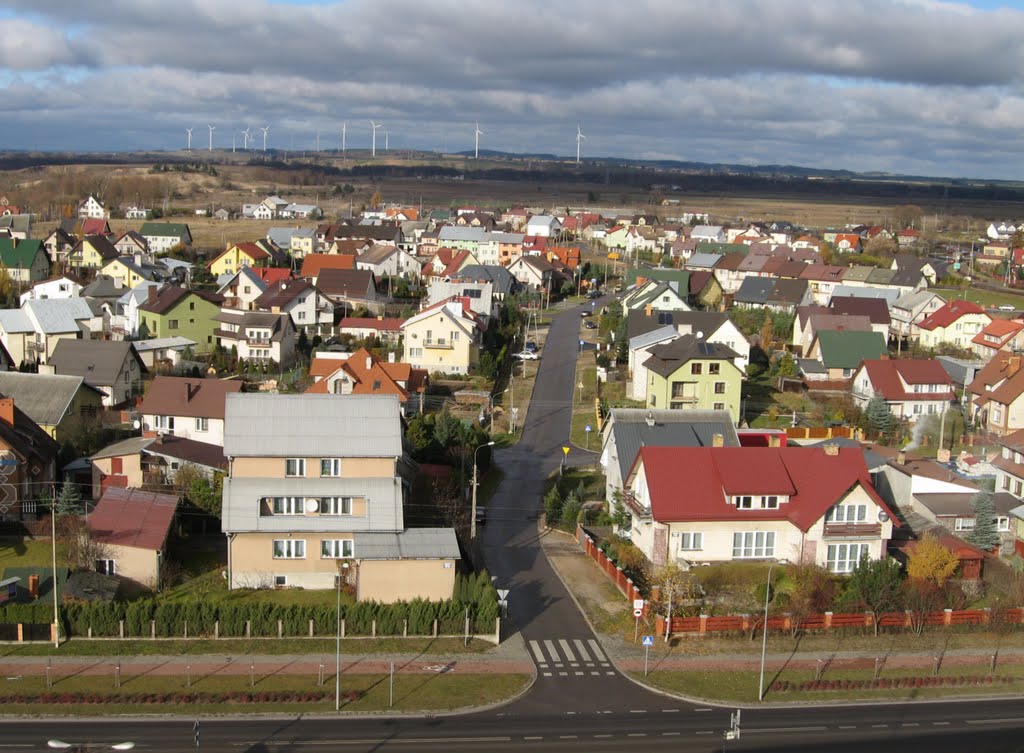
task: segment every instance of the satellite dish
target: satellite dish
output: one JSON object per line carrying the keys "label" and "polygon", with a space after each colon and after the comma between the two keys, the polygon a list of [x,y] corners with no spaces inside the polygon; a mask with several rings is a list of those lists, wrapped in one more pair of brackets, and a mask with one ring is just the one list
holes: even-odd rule
{"label": "satellite dish", "polygon": [[698,331],[696,334],[696,338],[701,340],[704,339],[704,335],[703,331]]}
{"label": "satellite dish", "polygon": [[319,509],[319,500],[315,498],[307,498],[305,502],[305,509],[307,513],[316,513]]}
{"label": "satellite dish", "polygon": [[137,430],[141,429],[141,424],[140,420],[136,419],[135,419],[132,424],[133,428]]}
{"label": "satellite dish", "polygon": [[880,523],[888,522],[890,516],[885,512],[879,509],[877,517]]}

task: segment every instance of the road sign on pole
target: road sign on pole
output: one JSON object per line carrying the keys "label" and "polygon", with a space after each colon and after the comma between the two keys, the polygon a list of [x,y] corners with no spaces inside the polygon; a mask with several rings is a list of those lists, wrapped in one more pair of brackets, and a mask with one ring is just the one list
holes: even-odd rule
{"label": "road sign on pole", "polygon": [[651,635],[645,635],[642,639],[642,645],[648,648],[654,646],[654,637]]}
{"label": "road sign on pole", "polygon": [[645,655],[644,676],[646,677],[648,673],[649,653],[650,649],[654,644],[654,637],[651,635],[645,635],[642,640],[642,644],[645,649]]}
{"label": "road sign on pole", "polygon": [[643,614],[643,609],[634,609],[633,612],[635,618],[639,619]]}
{"label": "road sign on pole", "polygon": [[585,427],[586,438],[586,442],[585,449],[589,449],[589,436],[592,431],[592,426],[588,424]]}

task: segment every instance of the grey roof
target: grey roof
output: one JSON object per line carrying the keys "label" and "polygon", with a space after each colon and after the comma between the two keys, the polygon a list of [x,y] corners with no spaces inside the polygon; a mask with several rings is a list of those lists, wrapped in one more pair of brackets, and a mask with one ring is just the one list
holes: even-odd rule
{"label": "grey roof", "polygon": [[42,334],[55,334],[79,331],[78,321],[92,318],[93,314],[87,302],[81,298],[71,298],[69,299],[43,299],[26,301],[25,307],[38,323]]}
{"label": "grey roof", "polygon": [[513,292],[518,285],[518,281],[505,267],[498,265],[471,264],[464,267],[453,276],[458,279],[491,282],[498,294],[507,294]]}
{"label": "grey roof", "polygon": [[[972,502],[976,492],[966,492],[962,493],[918,493],[913,496],[937,516],[958,516],[973,517],[974,513]],[[1001,515],[1007,515],[1020,504],[1020,500],[1007,492],[993,493],[994,512]]]}
{"label": "grey roof", "polygon": [[284,395],[235,393],[227,396],[226,404],[224,449],[227,456],[307,457],[400,457],[403,453],[399,402],[395,395]]}
{"label": "grey roof", "polygon": [[1013,508],[1009,512],[1009,514],[1019,519],[1024,520],[1024,503]]}
{"label": "grey roof", "polygon": [[686,269],[700,268],[713,269],[720,261],[723,257],[719,254],[715,254],[702,252],[691,254],[691,256],[686,263]]}
{"label": "grey roof", "polygon": [[156,338],[134,341],[132,343],[138,353],[171,348],[181,348],[194,347],[197,343],[191,339],[179,336]]}
{"label": "grey roof", "polygon": [[398,533],[366,532],[357,532],[353,534],[353,547],[355,556],[362,560],[367,559],[387,560],[398,559],[460,559],[460,552],[454,530],[450,528],[414,528]]}
{"label": "grey roof", "polygon": [[896,288],[885,288],[866,286],[849,286],[839,284],[833,290],[832,297],[880,298],[885,299],[890,307],[900,296],[900,290]]}
{"label": "grey roof", "polygon": [[938,295],[936,292],[926,289],[914,290],[906,293],[900,297],[894,302],[894,306],[908,310],[912,310],[918,306],[924,304],[932,297]]}
{"label": "grey roof", "polygon": [[109,445],[90,456],[89,460],[94,460],[121,456],[135,454],[140,452],[148,446],[156,441],[156,437],[132,437]]}
{"label": "grey roof", "polygon": [[821,361],[814,359],[798,359],[797,362],[801,372],[808,375],[813,374],[827,374],[827,371]]}
{"label": "grey roof", "polygon": [[438,238],[439,242],[449,241],[480,242],[487,240],[488,233],[483,227],[461,226],[448,225],[439,229]]}
{"label": "grey roof", "polygon": [[636,336],[629,339],[629,349],[632,350],[645,347],[645,346],[680,336],[675,327],[671,325],[667,325]]}
{"label": "grey roof", "polygon": [[267,230],[266,238],[278,246],[285,249],[290,248],[293,229],[288,227],[273,227]]}
{"label": "grey roof", "polygon": [[87,383],[95,387],[100,387],[115,384],[126,360],[133,358],[138,360],[141,374],[146,369],[133,349],[132,343],[127,341],[104,341],[61,339],[57,344],[49,361],[54,367],[57,374],[77,376],[83,377]]}
{"label": "grey roof", "polygon": [[133,288],[130,289],[117,299],[117,303],[123,306],[127,306],[134,297],[136,304],[142,304],[148,297],[148,289],[151,287],[161,288],[162,283],[154,281],[144,280],[139,283]]}
{"label": "grey roof", "polygon": [[647,369],[665,378],[669,378],[686,363],[694,359],[717,360],[732,360],[738,357],[737,353],[727,346],[698,339],[693,335],[683,335],[676,339],[653,347],[650,351],[651,355],[643,364]]}
{"label": "grey roof", "polygon": [[[713,434],[722,434],[724,447],[739,447],[739,440],[728,411],[702,410],[660,410],[616,408],[611,410],[610,429],[614,436],[621,479],[625,479],[641,446],[695,447],[712,446]],[[654,421],[652,427],[648,419]]]}
{"label": "grey roof", "polygon": [[34,325],[26,312],[21,309],[4,309],[0,311],[0,328],[7,333],[25,333],[34,331]]}
{"label": "grey roof", "polygon": [[124,295],[126,287],[109,275],[105,274],[98,274],[94,280],[83,288],[80,294],[83,298],[88,297],[100,299],[118,299]]}
{"label": "grey roof", "polygon": [[54,426],[60,422],[79,389],[84,385],[83,377],[13,372],[0,372],[0,394],[14,399],[16,406],[38,424]]}
{"label": "grey roof", "polygon": [[869,471],[873,471],[887,464],[888,459],[878,454],[872,450],[862,446],[860,442],[851,438],[837,437],[805,445],[803,446],[814,447],[836,446],[842,448],[856,448],[861,449],[864,457],[865,463]]}
{"label": "grey roof", "polygon": [[748,276],[742,282],[740,287],[736,293],[734,299],[738,303],[763,304],[767,302],[775,286],[775,279],[766,277],[752,277]]}
{"label": "grey roof", "polygon": [[961,359],[950,356],[940,356],[934,357],[942,366],[951,379],[957,384],[962,386],[968,384],[973,381],[979,371],[986,365],[986,361],[982,360],[973,360]]}

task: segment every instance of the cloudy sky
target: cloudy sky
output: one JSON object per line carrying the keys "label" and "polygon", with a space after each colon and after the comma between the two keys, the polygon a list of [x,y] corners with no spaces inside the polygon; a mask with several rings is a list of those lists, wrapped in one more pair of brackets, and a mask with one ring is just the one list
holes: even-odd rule
{"label": "cloudy sky", "polygon": [[577,122],[586,136],[583,155],[658,158],[1015,179],[1024,175],[1024,11],[988,0],[959,3],[914,0],[349,0],[335,3],[271,0],[0,0],[1,149],[182,149],[186,127],[194,127],[193,147],[207,146],[207,124],[215,124],[214,147],[229,148],[242,129],[269,125],[269,147],[312,149],[319,128],[321,148],[339,148],[344,121],[349,149],[370,147],[370,118],[384,125],[392,148],[471,150],[475,120],[480,122],[482,148],[574,154]]}

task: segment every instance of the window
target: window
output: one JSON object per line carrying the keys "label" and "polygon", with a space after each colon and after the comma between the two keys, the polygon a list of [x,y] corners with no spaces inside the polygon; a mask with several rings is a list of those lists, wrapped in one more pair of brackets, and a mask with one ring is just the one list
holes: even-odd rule
{"label": "window", "polygon": [[352,515],[352,503],[353,501],[351,497],[328,497],[322,499],[320,509],[322,515]]}
{"label": "window", "polygon": [[1022,495],[1022,480],[1015,480],[1014,485],[1014,494],[1019,497]]}
{"label": "window", "polygon": [[683,551],[702,550],[703,534],[700,532],[684,532],[679,534],[679,549]]}
{"label": "window", "polygon": [[716,382],[714,386],[714,394],[725,394],[726,390],[726,383],[722,382]]}
{"label": "window", "polygon": [[161,430],[174,430],[174,416],[166,416],[156,415],[154,418],[154,428]]}
{"label": "window", "polygon": [[275,588],[287,587],[288,583],[287,576],[283,575],[274,575],[274,584]]}
{"label": "window", "polygon": [[207,432],[209,429],[209,419],[205,417],[195,417],[195,430],[199,432]]}
{"label": "window", "polygon": [[300,515],[303,511],[303,497],[272,497],[271,504],[274,515]]}
{"label": "window", "polygon": [[273,559],[305,559],[305,540],[282,539],[273,541]]}
{"label": "window", "polygon": [[320,462],[320,475],[323,477],[336,477],[341,475],[341,460],[338,458],[323,458]]}
{"label": "window", "polygon": [[335,539],[333,540],[322,540],[321,545],[321,558],[351,558],[353,555],[353,539]]}
{"label": "window", "polygon": [[168,330],[174,330],[178,329],[179,324],[177,319],[168,319]]}
{"label": "window", "polygon": [[95,562],[95,566],[96,572],[106,575],[115,576],[115,561],[112,559],[97,559]]}
{"label": "window", "polygon": [[869,544],[835,544],[827,546],[827,568],[834,573],[849,573],[853,571],[862,558],[869,556]]}
{"label": "window", "polygon": [[998,531],[1003,532],[1008,532],[1010,529],[1010,524],[1009,517],[1005,516],[996,516],[996,527]]}
{"label": "window", "polygon": [[752,496],[737,496],[735,499],[736,508],[740,509],[752,509]]}
{"label": "window", "polygon": [[417,358],[422,357],[423,352],[422,348],[411,347],[409,350],[409,358]]}
{"label": "window", "polygon": [[762,509],[778,509],[779,503],[779,498],[773,495],[771,496],[761,496],[761,505]]}
{"label": "window", "polygon": [[825,522],[842,523],[862,523],[866,521],[867,517],[867,504],[840,504],[830,509],[827,514]]}
{"label": "window", "polygon": [[852,374],[853,370],[849,368],[845,368],[842,370],[842,374],[843,378],[848,378],[852,377]]}
{"label": "window", "polygon": [[702,363],[691,363],[691,375],[700,375],[702,372]]}
{"label": "window", "polygon": [[195,302],[193,301],[194,302],[190,302],[189,306],[190,310],[195,310]]}
{"label": "window", "polygon": [[1002,489],[1005,491],[1009,491],[1010,485],[1011,480],[1009,476],[1003,476],[1002,483]]}
{"label": "window", "polygon": [[286,460],[286,476],[298,477],[305,476],[305,458],[290,458]]}
{"label": "window", "polygon": [[955,531],[971,530],[975,528],[976,522],[974,518],[955,518]]}
{"label": "window", "polygon": [[769,532],[759,531],[757,532],[735,532],[733,539],[733,559],[769,558],[774,556],[775,532]]}

